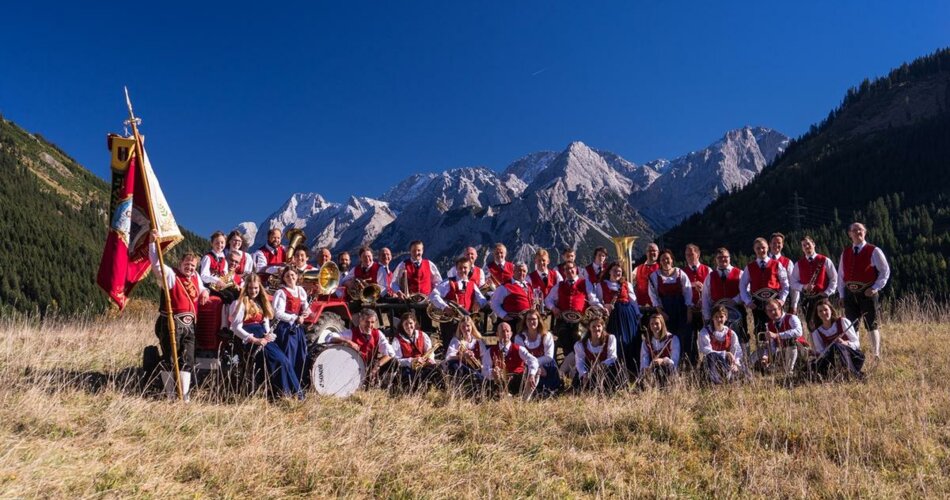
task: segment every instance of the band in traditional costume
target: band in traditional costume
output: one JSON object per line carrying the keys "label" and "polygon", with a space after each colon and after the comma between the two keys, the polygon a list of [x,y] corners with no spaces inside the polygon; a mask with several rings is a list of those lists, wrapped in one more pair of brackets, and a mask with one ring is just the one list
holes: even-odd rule
{"label": "band in traditional costume", "polygon": [[641,341],[640,328],[640,318],[641,314],[632,283],[625,278],[622,266],[619,262],[613,262],[607,267],[605,278],[595,287],[595,295],[608,313],[606,331],[617,339],[618,356],[625,368],[633,375],[637,373]]}
{"label": "band in traditional costume", "polygon": [[[849,234],[853,245],[843,250],[838,267],[838,292],[844,307],[845,315],[851,323],[856,323],[863,317],[865,327],[870,333],[872,352],[877,359],[880,355],[879,307],[879,292],[886,284],[890,275],[889,265],[881,249],[864,241],[867,231],[864,225],[856,222],[849,227]],[[860,325],[854,325],[855,331]]]}
{"label": "band in traditional costume", "polygon": [[837,271],[831,259],[815,252],[815,241],[807,235],[802,238],[801,243],[803,254],[794,268],[790,277],[790,288],[796,292],[795,297],[789,300],[793,302],[791,309],[793,313],[801,312],[806,321],[809,331],[814,330],[818,321],[815,315],[815,306],[820,299],[833,296],[837,286]]}
{"label": "band in traditional costume", "polygon": [[298,273],[293,267],[288,266],[280,271],[280,280],[281,286],[274,294],[272,298],[275,319],[278,321],[275,330],[277,344],[283,353],[292,363],[294,372],[299,379],[303,379],[305,371],[308,351],[303,322],[309,314],[307,294],[303,287],[297,285]]}
{"label": "band in traditional costume", "polygon": [[539,368],[538,360],[526,349],[512,342],[512,331],[508,323],[498,323],[496,330],[497,343],[491,346],[483,344],[481,348],[482,366],[482,376],[488,382],[494,382],[494,387],[490,385],[489,389],[496,389],[511,395],[521,395],[528,398],[537,386],[537,376]]}

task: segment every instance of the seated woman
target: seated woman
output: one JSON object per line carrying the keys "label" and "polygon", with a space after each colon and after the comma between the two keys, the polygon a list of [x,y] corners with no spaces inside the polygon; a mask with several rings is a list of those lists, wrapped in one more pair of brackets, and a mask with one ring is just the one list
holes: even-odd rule
{"label": "seated woman", "polygon": [[747,373],[742,361],[743,353],[737,333],[725,325],[729,313],[724,305],[718,305],[713,308],[711,314],[711,324],[704,327],[699,336],[699,350],[703,357],[704,371],[709,382],[717,385],[739,379]]}
{"label": "seated woman", "polygon": [[512,332],[510,324],[501,321],[496,328],[497,344],[489,346],[483,344],[481,348],[482,362],[482,374],[484,379],[494,383],[488,390],[496,390],[503,395],[521,395],[524,399],[528,399],[537,387],[538,361],[528,350],[512,342]]}
{"label": "seated woman", "polygon": [[482,337],[475,325],[474,320],[470,317],[463,317],[460,321],[455,336],[451,341],[446,351],[445,363],[448,374],[455,380],[456,384],[464,385],[467,390],[473,390],[482,382],[481,343]]}
{"label": "seated woman", "polygon": [[275,317],[278,321],[275,329],[277,345],[284,354],[293,364],[294,373],[299,380],[303,379],[308,351],[303,323],[309,314],[307,295],[304,289],[296,284],[298,276],[297,271],[290,266],[282,268],[280,275],[281,286],[274,294],[272,299]]}
{"label": "seated woman", "polygon": [[647,325],[650,341],[641,343],[639,379],[645,383],[655,383],[662,387],[666,386],[677,373],[681,353],[680,340],[667,330],[665,320],[661,314],[652,315]]}
{"label": "seated woman", "polygon": [[392,343],[395,358],[398,362],[399,370],[397,387],[406,393],[420,389],[424,390],[430,386],[443,387],[442,373],[435,359],[431,337],[417,328],[417,321],[414,313],[410,311],[402,314],[397,331]]}
{"label": "seated woman", "polygon": [[617,355],[617,347],[616,336],[606,333],[604,319],[596,318],[589,322],[586,336],[574,344],[575,364],[577,373],[572,382],[572,387],[576,390],[583,390],[603,392],[611,392],[619,388],[623,381],[620,364]]}
{"label": "seated woman", "polygon": [[255,274],[247,274],[245,286],[237,300],[231,306],[231,320],[230,327],[233,332],[244,344],[253,356],[255,365],[254,374],[256,383],[262,382],[265,376],[264,372],[265,368],[269,382],[268,392],[271,396],[304,398],[304,394],[293,364],[275,342],[277,336],[271,331],[270,319],[274,317],[274,311],[264,292],[260,278]]}
{"label": "seated woman", "polygon": [[524,316],[525,329],[515,338],[515,342],[526,349],[539,361],[539,380],[537,391],[541,396],[552,396],[560,392],[563,387],[563,383],[554,358],[555,352],[554,336],[545,330],[541,315],[536,309],[532,309]]}
{"label": "seated woman", "polygon": [[815,312],[820,323],[818,327],[812,332],[812,346],[818,357],[815,363],[815,370],[821,378],[830,378],[837,374],[863,379],[864,375],[862,371],[865,357],[860,348],[859,339],[854,326],[847,318],[840,317],[827,298],[822,298],[815,304]]}

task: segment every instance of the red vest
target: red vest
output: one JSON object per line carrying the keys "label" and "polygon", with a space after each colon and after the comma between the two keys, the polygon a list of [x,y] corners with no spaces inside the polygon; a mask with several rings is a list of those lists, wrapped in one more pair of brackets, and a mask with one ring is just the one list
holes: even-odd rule
{"label": "red vest", "polygon": [[858,254],[854,256],[853,247],[845,247],[842,255],[843,265],[843,280],[846,282],[860,282],[869,285],[873,284],[878,278],[878,271],[872,264],[872,256],[875,246],[870,244],[865,244]]}
{"label": "red vest", "polygon": [[637,302],[641,306],[653,306],[652,302],[649,295],[649,276],[659,267],[659,263],[649,264],[644,263],[637,267],[635,271],[635,279],[634,288]]}
{"label": "red vest", "polygon": [[[196,274],[192,274],[191,278],[185,278],[175,269],[175,286],[169,290],[173,314],[190,313],[197,314],[197,301],[199,294],[199,289],[198,278]],[[160,302],[160,312],[166,312],[164,293]]]}
{"label": "red vest", "polygon": [[[525,364],[519,353],[520,346],[514,343],[510,343],[507,354],[504,358],[505,369],[508,374],[523,374],[525,371]],[[497,344],[489,347],[491,357],[493,365],[497,366],[497,362],[501,361],[501,356],[502,356],[500,347]]]}
{"label": "red vest", "polygon": [[246,264],[246,260],[248,255],[247,252],[241,251],[241,257],[240,261],[235,269],[233,269],[234,273],[235,281],[236,284],[240,285],[240,276],[244,274]]}
{"label": "red vest", "polygon": [[529,275],[529,282],[533,288],[541,290],[543,296],[546,297],[550,290],[556,283],[556,276],[553,270],[548,271],[546,279],[542,279],[541,274],[536,270]]}
{"label": "red vest", "polygon": [[245,324],[259,324],[263,322],[263,315],[261,311],[259,311],[253,315],[247,315],[246,313],[243,322]]}
{"label": "red vest", "polygon": [[811,262],[804,256],[798,261],[797,266],[799,270],[799,284],[806,285],[811,282],[813,276],[816,276],[814,284],[815,288],[811,294],[817,294],[825,290],[828,284],[828,279],[825,267],[826,257],[817,253],[812,262]]}
{"label": "red vest", "polygon": [[508,292],[502,303],[502,307],[505,312],[516,313],[531,309],[533,301],[533,291],[530,285],[525,288],[513,282],[509,282],[504,285]]}
{"label": "red vest", "polygon": [[[294,295],[285,287],[283,289],[286,300],[284,310],[285,313],[289,314],[298,315],[302,313],[302,302],[299,297]],[[297,294],[297,289],[293,291]]]}
{"label": "red vest", "polygon": [[408,290],[402,290],[406,293],[420,293],[428,295],[432,288],[431,283],[432,279],[431,268],[428,260],[422,258],[419,269],[415,267],[411,260],[407,259],[404,263],[404,266],[408,288]]}
{"label": "red vest", "polygon": [[396,338],[400,346],[402,357],[405,358],[420,357],[426,353],[425,344],[425,338],[422,331],[417,330],[415,333],[416,339],[412,341],[404,336],[401,331],[396,337]]}
{"label": "red vest", "polygon": [[557,308],[563,311],[568,310],[584,313],[587,298],[586,283],[584,279],[577,279],[572,287],[567,280],[563,281],[558,284],[558,291]]}
{"label": "red vest", "polygon": [[282,246],[278,246],[276,250],[272,252],[266,244],[259,249],[262,253],[266,260],[267,266],[283,264],[285,261],[285,251]]}
{"label": "red vest", "polygon": [[625,281],[621,281],[618,293],[610,289],[607,279],[600,282],[603,298],[603,302],[606,304],[612,303],[616,295],[616,303],[629,303],[630,301],[628,288]]}
{"label": "red vest", "polygon": [[651,361],[660,358],[669,358],[672,354],[672,341],[675,336],[669,335],[662,348],[657,351],[654,350],[653,345],[653,340],[651,337],[646,344]]}
{"label": "red vest", "polygon": [[[683,269],[691,283],[696,282],[703,283],[711,271],[710,267],[700,263],[695,271],[687,264]],[[693,295],[692,299],[694,304],[700,304],[700,293],[697,287],[692,287],[692,291]]]}
{"label": "red vest", "polygon": [[602,281],[604,278],[603,274],[605,270],[604,267],[606,266],[602,266],[600,274],[595,272],[593,263],[585,267],[588,279],[592,284],[596,284]]}
{"label": "red vest", "polygon": [[665,283],[663,280],[661,275],[657,271],[657,295],[661,297],[682,296],[683,286],[680,279],[680,271],[678,268],[675,273],[676,279],[671,283]]}
{"label": "red vest", "polygon": [[843,318],[839,318],[835,323],[835,333],[830,336],[826,336],[820,329],[818,332],[826,348],[828,347],[839,338],[845,335],[845,331],[846,331],[843,327]]}
{"label": "red vest", "polygon": [[733,331],[727,327],[726,335],[722,341],[717,340],[715,336],[714,332],[710,331],[709,335],[711,347],[713,351],[722,352],[731,350],[732,344],[732,339]]}
{"label": "red vest", "polygon": [[506,261],[503,267],[498,265],[493,259],[488,265],[488,269],[491,276],[497,284],[504,284],[513,279],[513,263]]}
{"label": "red vest", "polygon": [[594,362],[602,362],[607,359],[608,351],[608,337],[606,337],[602,346],[602,348],[599,354],[595,355],[590,348],[590,342],[589,340],[584,343],[585,358],[587,362],[587,367],[590,368]]}
{"label": "red vest", "polygon": [[470,280],[466,282],[466,286],[464,290],[459,289],[458,280],[450,280],[449,291],[444,300],[455,302],[463,309],[467,311],[471,311],[476,285],[474,281]]}
{"label": "red vest", "polygon": [[528,339],[526,334],[521,334],[521,337],[525,345],[525,349],[530,353],[537,358],[544,356],[545,352],[544,343],[544,336],[539,337],[538,345],[534,348],[527,348]]}
{"label": "red vest", "polygon": [[[791,321],[792,314],[784,314],[780,320],[781,324],[781,330],[777,329],[776,326],[775,321],[770,319],[767,324],[768,331],[772,333],[778,333],[781,331],[787,331],[792,328]],[[797,342],[805,344],[805,340],[803,335],[791,340],[778,338],[778,344],[784,347],[793,342]]]}
{"label": "red vest", "polygon": [[377,283],[377,277],[380,265],[375,262],[369,267],[369,269],[364,271],[363,266],[358,264],[354,269],[354,278],[371,283]]}
{"label": "red vest", "polygon": [[731,299],[739,295],[739,285],[742,271],[734,266],[729,272],[725,280],[723,280],[718,270],[711,271],[710,284],[710,296],[712,303],[716,302],[723,299]]}
{"label": "red vest", "polygon": [[766,288],[774,290],[778,290],[782,287],[779,278],[779,270],[780,264],[778,260],[772,259],[767,259],[764,270],[760,267],[757,259],[752,261],[747,265],[746,270],[749,275],[750,292],[754,293],[759,290]]}
{"label": "red vest", "polygon": [[219,258],[212,253],[213,252],[209,252],[205,255],[209,258],[209,269],[212,276],[224,276],[226,273],[227,260],[223,257]]}
{"label": "red vest", "polygon": [[775,260],[776,260],[780,263],[781,267],[787,270],[791,262],[791,260],[787,257],[783,255],[779,255]]}
{"label": "red vest", "polygon": [[478,267],[474,267],[474,261],[468,278],[476,283],[481,283],[482,270]]}
{"label": "red vest", "polygon": [[370,335],[364,335],[360,332],[359,328],[355,326],[351,329],[352,334],[351,339],[358,346],[360,355],[366,364],[370,364],[372,360],[371,356],[375,356],[376,350],[379,343],[381,332],[377,329],[373,330]]}

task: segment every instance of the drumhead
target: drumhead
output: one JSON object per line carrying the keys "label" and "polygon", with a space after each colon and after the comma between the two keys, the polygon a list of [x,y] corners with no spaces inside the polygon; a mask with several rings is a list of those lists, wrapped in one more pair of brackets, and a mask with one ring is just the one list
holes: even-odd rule
{"label": "drumhead", "polygon": [[314,361],[311,371],[311,382],[317,393],[342,397],[350,396],[360,388],[366,376],[366,366],[359,354],[351,348],[341,345],[329,345],[321,348]]}

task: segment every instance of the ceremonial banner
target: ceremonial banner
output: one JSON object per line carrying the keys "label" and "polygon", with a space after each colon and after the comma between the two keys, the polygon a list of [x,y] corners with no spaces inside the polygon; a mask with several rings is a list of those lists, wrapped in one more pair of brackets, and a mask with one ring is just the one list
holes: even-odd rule
{"label": "ceremonial banner", "polygon": [[[162,249],[167,250],[184,239],[170,210],[143,147],[143,160],[140,164],[136,149],[135,139],[113,135],[108,135],[108,144],[112,157],[112,188],[110,204],[111,223],[97,276],[97,283],[121,309],[125,307],[131,290],[149,271],[148,245],[150,241],[151,225],[151,214],[154,213]],[[147,181],[149,190],[144,186]]]}

